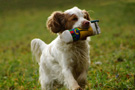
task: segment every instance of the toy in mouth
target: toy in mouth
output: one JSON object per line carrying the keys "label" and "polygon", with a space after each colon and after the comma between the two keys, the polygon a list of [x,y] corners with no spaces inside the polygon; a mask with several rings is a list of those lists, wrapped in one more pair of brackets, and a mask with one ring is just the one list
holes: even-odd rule
{"label": "toy in mouth", "polygon": [[84,40],[89,36],[93,36],[101,33],[100,28],[101,27],[99,27],[97,22],[99,22],[99,20],[94,20],[90,21],[91,23],[90,22],[90,27],[88,29],[76,28],[68,30],[66,30],[62,33],[60,37],[62,40],[63,41],[67,43],[74,42],[80,40]]}
{"label": "toy in mouth", "polygon": [[93,21],[89,21],[92,23],[99,22],[99,20],[91,20]]}

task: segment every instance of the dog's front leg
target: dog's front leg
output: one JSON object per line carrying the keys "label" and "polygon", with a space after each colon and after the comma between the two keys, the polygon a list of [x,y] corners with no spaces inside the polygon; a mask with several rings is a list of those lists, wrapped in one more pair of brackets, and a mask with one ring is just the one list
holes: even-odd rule
{"label": "dog's front leg", "polygon": [[68,59],[70,58],[68,58],[64,57],[62,61],[61,60],[62,73],[64,77],[64,84],[71,90],[82,90],[75,79],[72,73],[71,69],[71,65],[70,61],[73,61]]}
{"label": "dog's front leg", "polygon": [[74,80],[73,74],[72,74],[70,69],[66,68],[65,67],[62,71],[62,72],[64,76],[64,81],[68,88],[72,90],[82,90],[75,79]]}

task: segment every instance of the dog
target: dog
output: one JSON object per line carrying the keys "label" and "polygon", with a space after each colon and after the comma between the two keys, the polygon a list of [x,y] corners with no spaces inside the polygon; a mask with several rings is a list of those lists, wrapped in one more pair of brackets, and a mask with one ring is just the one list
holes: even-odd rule
{"label": "dog", "polygon": [[51,14],[51,15],[48,19],[46,25],[49,30],[54,33],[58,35],[56,39],[54,40],[49,44],[47,44],[43,41],[39,39],[33,39],[31,42],[31,50],[37,61],[39,65],[39,78],[41,85],[42,90],[56,90],[56,88],[58,88],[64,85],[65,86],[70,90],[82,90],[84,89],[87,82],[87,73],[90,62],[90,47],[89,43],[90,39],[89,38],[83,39],[85,40],[80,40],[70,43],[66,43],[61,40],[61,35],[64,30],[68,30],[70,29],[77,28],[77,27],[86,29],[90,27],[90,16],[86,10],[82,10],[77,7],[73,7],[73,8],[67,10],[63,12],[59,11],[56,11]]}

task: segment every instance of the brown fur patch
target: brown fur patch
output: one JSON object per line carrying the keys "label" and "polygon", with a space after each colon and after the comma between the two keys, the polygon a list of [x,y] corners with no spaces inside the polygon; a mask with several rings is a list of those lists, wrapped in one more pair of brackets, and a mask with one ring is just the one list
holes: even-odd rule
{"label": "brown fur patch", "polygon": [[72,29],[72,28],[74,24],[78,19],[78,17],[77,16],[73,14],[73,15],[66,14],[66,20],[65,27],[68,31],[68,29]]}
{"label": "brown fur patch", "polygon": [[82,11],[84,14],[84,18],[90,21],[90,17],[89,13],[85,10],[82,10]]}
{"label": "brown fur patch", "polygon": [[77,16],[73,14],[73,15],[66,14],[62,12],[58,11],[57,11],[53,13],[52,13],[50,17],[49,16],[48,20],[46,24],[47,28],[53,32],[54,33],[60,33],[64,31],[65,30],[67,30],[72,29],[72,28],[74,24],[78,19],[78,17]]}
{"label": "brown fur patch", "polygon": [[49,16],[48,20],[46,24],[47,28],[53,32],[53,33],[57,33],[65,29],[63,26],[64,22],[65,24],[65,18],[64,20],[65,16],[64,13],[59,11],[55,11],[57,12],[52,13],[50,17]]}

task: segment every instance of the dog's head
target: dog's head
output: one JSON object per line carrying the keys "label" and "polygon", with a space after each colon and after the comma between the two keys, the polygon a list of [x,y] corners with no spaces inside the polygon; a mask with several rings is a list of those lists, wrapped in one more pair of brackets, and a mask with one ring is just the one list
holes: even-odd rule
{"label": "dog's head", "polygon": [[67,30],[79,27],[80,28],[84,28],[86,29],[90,27],[90,23],[89,20],[90,22],[90,17],[87,11],[83,10],[78,9],[80,8],[74,7],[73,8],[65,11],[66,12],[57,11],[53,12],[49,18],[48,19],[47,24],[46,24],[48,29],[52,31],[54,33],[61,33],[65,30]]}

